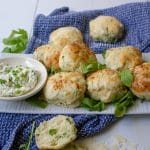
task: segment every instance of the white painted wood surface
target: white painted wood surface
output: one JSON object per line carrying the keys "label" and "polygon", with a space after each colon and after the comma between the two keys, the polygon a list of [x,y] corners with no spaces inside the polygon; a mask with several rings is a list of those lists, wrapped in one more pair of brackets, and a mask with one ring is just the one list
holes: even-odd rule
{"label": "white painted wood surface", "polygon": [[[43,13],[47,15],[53,10],[60,7],[65,6],[69,6],[71,10],[76,10],[97,9],[97,8],[101,9],[118,5],[131,2],[140,2],[143,0],[88,0],[11,0],[13,1],[7,0],[0,0],[0,49],[1,51],[3,46],[1,40],[5,37],[7,37],[9,33],[12,29],[23,28],[27,30],[30,35],[33,23],[33,19],[36,14]],[[138,115],[134,116],[126,116],[116,123],[109,128],[104,131],[100,134],[96,136],[86,139],[82,141],[91,146],[90,142],[95,143],[95,142],[100,143],[115,135],[120,134],[140,145],[145,147],[145,150],[149,150],[150,148],[149,136],[150,124],[150,115],[145,116],[145,115]],[[100,150],[98,149],[91,149],[94,150]]]}

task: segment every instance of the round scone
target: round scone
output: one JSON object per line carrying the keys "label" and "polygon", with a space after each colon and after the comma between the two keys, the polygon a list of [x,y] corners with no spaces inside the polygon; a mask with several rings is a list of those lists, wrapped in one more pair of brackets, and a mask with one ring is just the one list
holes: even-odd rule
{"label": "round scone", "polygon": [[95,100],[105,102],[103,103],[108,103],[113,101],[118,94],[120,94],[120,95],[126,91],[126,90],[123,85],[120,79],[118,72],[115,71],[110,69],[104,69],[102,70],[98,70],[98,71],[93,73],[87,77],[87,87],[88,93],[91,98]]}
{"label": "round scone", "polygon": [[77,135],[77,130],[75,126],[75,124],[72,118],[67,116],[62,115],[58,115],[50,120],[42,122],[36,129],[35,132],[35,138],[37,146],[40,149],[60,149],[64,147],[71,142],[76,139]]}
{"label": "round scone", "polygon": [[99,16],[94,19],[90,21],[89,25],[90,31],[90,36],[91,36],[93,40],[98,41],[100,41],[108,43],[113,43],[117,41],[121,38],[122,38],[124,31],[124,26],[117,18],[110,16]]}
{"label": "round scone", "polygon": [[132,46],[126,46],[122,47],[113,48],[106,50],[105,59],[106,66],[111,69],[116,70],[130,69],[131,70],[136,66],[142,64],[143,60],[142,59],[142,54],[139,49],[136,48]]}
{"label": "round scone", "polygon": [[91,50],[83,43],[78,42],[74,42],[74,43],[69,44],[65,46],[60,55],[59,60],[59,65],[62,71],[77,71],[82,72],[81,66],[90,60],[92,60],[97,61],[96,57],[92,50]]}
{"label": "round scone", "polygon": [[52,67],[55,69],[58,69],[59,67],[59,63],[60,49],[59,50],[56,46],[48,44],[47,45],[43,45],[37,48],[33,54],[33,57],[44,64],[48,70],[49,69]]}
{"label": "round scone", "polygon": [[133,81],[131,89],[134,94],[138,97],[142,99],[150,100],[150,62],[147,62],[135,67],[133,71],[134,80]]}
{"label": "round scone", "polygon": [[60,48],[64,48],[64,46],[73,42],[79,41],[82,42],[83,40],[82,34],[80,30],[75,27],[67,26],[69,27],[62,27],[55,30],[50,34],[50,38],[49,42],[51,43],[51,42],[56,45],[60,47]]}
{"label": "round scone", "polygon": [[45,98],[45,100],[51,103],[59,105],[76,107],[77,106],[80,104],[80,99],[84,97],[84,95],[86,88],[86,82],[82,74],[78,72],[59,72],[49,77],[45,86],[43,90],[43,94]]}

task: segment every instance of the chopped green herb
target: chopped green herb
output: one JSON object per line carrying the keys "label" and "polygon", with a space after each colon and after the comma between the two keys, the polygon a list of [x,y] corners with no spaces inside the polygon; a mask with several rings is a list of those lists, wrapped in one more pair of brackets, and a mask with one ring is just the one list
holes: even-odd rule
{"label": "chopped green herb", "polygon": [[6,83],[6,81],[2,79],[0,79],[0,84],[2,84]]}
{"label": "chopped green herb", "polygon": [[106,68],[106,65],[104,64],[100,64],[99,62],[98,66],[98,70],[101,70]]}
{"label": "chopped green herb", "polygon": [[6,45],[8,46],[4,48],[2,52],[9,53],[19,53],[26,49],[28,41],[28,36],[27,31],[26,31],[23,29],[20,29],[16,30],[12,30],[11,35],[10,33],[9,37],[3,39],[4,46],[5,45]]}
{"label": "chopped green herb", "polygon": [[49,131],[49,135],[53,135],[52,136],[56,134],[57,133],[57,129],[50,129]]}
{"label": "chopped green herb", "polygon": [[86,97],[82,99],[81,100],[81,107],[83,107],[91,111],[101,111],[105,109],[105,104],[104,103],[100,101],[96,101],[91,99],[87,97]]}
{"label": "chopped green herb", "polygon": [[26,99],[26,103],[27,102],[33,105],[34,106],[41,108],[43,108],[43,109],[47,107],[48,105],[48,103],[42,99],[39,95],[36,95],[30,98]]}
{"label": "chopped green herb", "polygon": [[123,70],[122,72],[121,70],[120,77],[122,82],[125,86],[130,87],[131,87],[133,80],[133,75],[131,71],[129,70]]}
{"label": "chopped green herb", "polygon": [[49,76],[54,74],[60,71],[59,69],[55,69],[53,66],[48,70],[48,74]]}
{"label": "chopped green herb", "polygon": [[30,146],[33,138],[35,126],[35,122],[33,122],[31,130],[28,141],[25,143],[20,145],[19,149],[22,150],[30,150]]}
{"label": "chopped green herb", "polygon": [[16,89],[17,88],[21,88],[22,86],[19,84],[15,84]]}

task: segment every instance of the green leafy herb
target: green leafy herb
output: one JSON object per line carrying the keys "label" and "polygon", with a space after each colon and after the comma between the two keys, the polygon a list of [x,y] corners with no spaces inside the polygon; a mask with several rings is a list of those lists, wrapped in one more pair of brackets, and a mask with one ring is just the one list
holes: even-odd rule
{"label": "green leafy herb", "polygon": [[26,99],[26,103],[27,102],[33,105],[34,106],[41,108],[43,108],[43,109],[47,107],[48,105],[48,103],[42,99],[42,97],[38,95],[36,95],[30,98]]}
{"label": "green leafy herb", "polygon": [[35,126],[35,122],[33,122],[31,130],[28,141],[25,143],[20,145],[19,149],[24,150],[30,150],[30,147],[34,133]]}
{"label": "green leafy herb", "polygon": [[122,96],[123,97],[118,100],[114,102],[115,108],[115,116],[117,117],[121,117],[127,112],[128,108],[132,106],[133,105],[135,101],[135,96],[131,93],[133,92],[129,91],[127,93]]}
{"label": "green leafy herb", "polygon": [[47,71],[49,76],[59,72],[61,70],[57,69],[56,70],[53,66]]}
{"label": "green leafy herb", "polygon": [[122,72],[121,70],[120,77],[122,82],[125,86],[130,87],[131,87],[133,80],[133,75],[131,71],[129,70],[123,70]]}
{"label": "green leafy herb", "polygon": [[53,135],[52,136],[56,134],[57,133],[57,129],[50,129],[49,131],[49,135]]}
{"label": "green leafy herb", "polygon": [[9,37],[3,39],[3,40],[4,45],[8,46],[4,48],[2,52],[9,53],[19,53],[26,49],[28,41],[28,36],[27,31],[26,31],[23,29],[20,29],[16,30],[12,30],[11,35],[10,33]]}
{"label": "green leafy herb", "polygon": [[94,71],[106,68],[107,67],[103,64],[101,64],[95,60],[91,59],[88,59],[90,60],[86,63],[81,65],[81,69],[83,74],[88,74],[86,73],[94,72]]}
{"label": "green leafy herb", "polygon": [[91,99],[87,97],[86,97],[82,99],[81,102],[81,107],[83,107],[91,111],[101,111],[105,109],[105,104],[104,103],[100,101],[96,101]]}
{"label": "green leafy herb", "polygon": [[106,57],[106,51],[105,49],[102,53],[103,58],[105,59]]}
{"label": "green leafy herb", "polygon": [[0,79],[0,84],[4,84],[6,81],[2,79]]}

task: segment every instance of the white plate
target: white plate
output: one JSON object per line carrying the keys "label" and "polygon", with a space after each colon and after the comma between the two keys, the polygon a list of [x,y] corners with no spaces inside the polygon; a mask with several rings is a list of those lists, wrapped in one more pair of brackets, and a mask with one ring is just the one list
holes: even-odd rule
{"label": "white plate", "polygon": [[47,73],[46,69],[43,64],[42,64],[36,60],[28,57],[26,56],[20,56],[12,55],[14,56],[9,56],[1,58],[0,59],[0,63],[9,64],[7,65],[13,66],[20,65],[29,67],[33,69],[38,72],[39,76],[38,77],[38,82],[35,88],[29,92],[23,95],[14,97],[0,97],[0,100],[14,101],[18,100],[22,100],[27,99],[27,98],[32,96],[39,92],[43,87],[47,79]]}
{"label": "white plate", "polygon": [[[43,109],[35,107],[24,101],[4,101],[0,101],[0,112],[18,113],[43,114],[79,114],[113,114],[114,112],[114,107],[110,105],[104,111],[98,112],[90,111],[86,110],[83,108],[74,108],[76,109],[71,108],[67,108],[59,106],[53,105],[49,105],[47,108]],[[150,114],[150,103],[149,101],[141,103],[138,99],[136,103],[133,107],[131,107],[127,113],[128,114]],[[149,61],[150,61],[150,53],[144,53],[143,56],[144,60]],[[99,54],[98,53],[97,57],[100,62],[103,62],[103,59],[101,55]],[[0,54],[0,57],[11,56],[13,55],[14,57],[14,54]],[[23,56],[23,54],[17,54],[17,56]],[[28,55],[26,56],[32,57],[32,55]]]}

